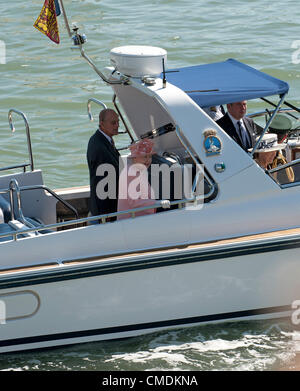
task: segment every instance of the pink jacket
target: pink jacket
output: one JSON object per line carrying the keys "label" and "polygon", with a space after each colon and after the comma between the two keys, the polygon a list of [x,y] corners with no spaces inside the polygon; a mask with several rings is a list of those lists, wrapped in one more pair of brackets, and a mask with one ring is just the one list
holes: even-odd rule
{"label": "pink jacket", "polygon": [[[141,164],[134,164],[123,169],[119,177],[119,188],[118,211],[128,210],[133,209],[140,207],[153,205],[156,201],[155,199],[153,190],[150,185],[148,181],[148,174],[147,170],[145,166]],[[134,216],[139,216],[151,214],[155,213],[157,209],[147,209],[147,210],[136,212]],[[130,213],[118,216],[118,220],[125,219],[131,217]]]}

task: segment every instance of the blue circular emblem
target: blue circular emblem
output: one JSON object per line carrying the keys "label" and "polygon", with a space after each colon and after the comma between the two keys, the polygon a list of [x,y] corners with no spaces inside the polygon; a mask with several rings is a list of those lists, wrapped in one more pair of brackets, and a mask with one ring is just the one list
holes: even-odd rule
{"label": "blue circular emblem", "polygon": [[221,152],[222,146],[220,139],[217,136],[213,135],[209,135],[205,138],[204,143],[204,147],[207,155],[213,155],[218,154]]}

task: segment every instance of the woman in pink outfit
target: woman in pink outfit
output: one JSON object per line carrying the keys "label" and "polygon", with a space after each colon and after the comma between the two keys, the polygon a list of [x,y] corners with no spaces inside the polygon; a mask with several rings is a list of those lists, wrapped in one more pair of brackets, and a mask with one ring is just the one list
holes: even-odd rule
{"label": "woman in pink outfit", "polygon": [[[119,189],[118,212],[137,208],[152,205],[156,202],[154,193],[148,181],[148,173],[147,168],[151,165],[152,159],[152,155],[154,154],[152,141],[148,139],[143,139],[130,146],[129,164],[124,166],[119,178]],[[135,213],[135,216],[141,216],[155,213],[157,209],[148,209]],[[117,219],[119,220],[131,217],[131,214],[127,213],[128,214],[119,215]]]}

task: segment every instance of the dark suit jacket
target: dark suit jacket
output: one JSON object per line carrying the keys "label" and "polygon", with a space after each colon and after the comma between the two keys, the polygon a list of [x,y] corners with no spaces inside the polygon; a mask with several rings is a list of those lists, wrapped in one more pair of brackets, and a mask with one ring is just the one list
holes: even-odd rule
{"label": "dark suit jacket", "polygon": [[[119,153],[98,129],[91,137],[88,144],[87,153],[87,159],[90,176],[90,211],[92,215],[96,215],[117,212],[118,194],[119,170]],[[107,171],[104,176],[97,176],[96,173],[98,166],[102,164],[109,164],[113,166],[115,170],[115,182],[112,186],[116,186],[116,196],[111,198],[101,199],[97,196],[96,191],[97,186],[100,181],[105,178],[107,181],[108,175]],[[104,190],[108,191],[108,186],[105,186]]]}
{"label": "dark suit jacket", "polygon": [[[242,141],[239,136],[234,125],[229,116],[227,112],[223,117],[216,121],[217,124],[234,140],[247,152],[248,152],[247,147],[245,147],[242,143]],[[245,117],[242,119],[243,121],[246,129],[248,133],[251,144],[249,148],[250,148],[254,147],[258,133],[258,129],[256,125],[252,119]]]}

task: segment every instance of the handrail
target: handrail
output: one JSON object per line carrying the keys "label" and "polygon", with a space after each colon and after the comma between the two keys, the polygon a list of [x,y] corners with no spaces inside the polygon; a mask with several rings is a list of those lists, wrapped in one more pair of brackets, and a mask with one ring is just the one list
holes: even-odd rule
{"label": "handrail", "polygon": [[[118,97],[114,93],[112,101],[116,110],[117,110],[119,117],[120,117],[123,124],[126,130],[126,132],[122,132],[118,134],[128,134],[132,142],[136,141],[135,140],[131,133],[127,124],[116,102],[116,98]],[[127,146],[126,148],[123,149],[127,149]]]}
{"label": "handrail", "polygon": [[[29,157],[30,161],[31,171],[34,171],[34,167],[32,151],[30,133],[28,121],[26,115],[22,112],[18,110],[14,109],[10,109],[8,113],[8,121],[12,132],[16,131],[15,130],[15,129],[12,122],[12,112],[13,112],[21,116],[23,119],[25,123],[26,133],[27,138],[27,142]],[[25,170],[25,165],[24,168]]]}
{"label": "handrail", "polygon": [[[89,98],[91,99],[88,99],[87,108],[87,110],[90,121],[93,121],[94,119],[92,115],[91,108],[91,102],[94,102],[103,107],[103,109],[107,109],[107,106],[102,102],[97,99],[93,98]],[[117,111],[120,118],[121,118],[122,122],[126,129],[126,131],[124,132],[118,132],[118,134],[126,134],[128,133],[131,139],[131,141],[134,141],[134,139],[131,134],[125,121],[115,101],[115,99],[116,95],[114,93],[113,102],[115,107]],[[126,147],[122,149],[127,149],[127,147]]]}
{"label": "handrail", "polygon": [[[15,232],[0,233],[0,238],[8,236],[14,236],[15,238],[19,235],[29,233],[35,231],[35,232],[46,229],[51,230],[76,224],[81,224],[93,221],[97,221],[101,220],[103,223],[107,223],[107,219],[125,214],[131,214],[133,218],[137,212],[143,211],[148,209],[152,209],[163,208],[165,209],[175,205],[179,205],[190,203],[196,203],[200,201],[202,196],[194,196],[196,197],[189,198],[173,201],[165,200],[161,200],[151,205],[146,206],[128,210],[94,216],[87,217],[75,220],[51,224],[25,229],[19,230]],[[4,190],[1,188],[0,192]],[[202,198],[205,199],[206,195]]]}
{"label": "handrail", "polygon": [[254,154],[263,137],[266,133],[270,126],[270,125],[275,117],[284,101],[284,99],[286,95],[286,93],[280,97],[280,101],[271,115],[268,121],[265,126],[264,130],[263,131],[256,142],[253,148],[249,154],[252,158]]}
{"label": "handrail", "polygon": [[[289,107],[293,109],[295,111],[300,112],[300,109],[286,101],[285,101],[282,103]],[[274,106],[275,107],[277,106],[274,103],[267,99],[263,97],[261,99],[267,103]]]}
{"label": "handrail", "polygon": [[111,80],[106,77],[96,66],[92,61],[86,54],[83,48],[83,45],[85,41],[85,37],[84,36],[79,34],[78,32],[78,28],[74,26],[73,31],[74,31],[73,42],[76,48],[78,47],[80,51],[81,56],[83,57],[94,70],[101,79],[108,84],[113,85],[130,84],[130,81],[128,77],[123,75],[120,76],[120,80]]}
{"label": "handrail", "polygon": [[75,208],[52,190],[46,186],[44,185],[32,185],[28,186],[25,186],[19,189],[22,190],[33,190],[40,189],[44,190],[48,192],[59,201],[67,208],[72,211],[75,215],[77,220],[79,219],[79,215],[76,209],[77,208]]}
{"label": "handrail", "polygon": [[22,208],[21,205],[21,201],[20,188],[16,179],[14,178],[10,180],[9,187],[10,206],[11,208],[11,219],[15,221],[14,208],[14,201],[13,192],[16,191],[17,197],[18,209],[19,217],[22,223],[32,228],[35,226],[28,221],[27,221],[23,214]]}
{"label": "handrail", "polygon": [[[266,110],[265,108],[265,110],[252,113],[247,114],[246,116],[249,118],[254,118],[262,116],[266,114],[269,114],[274,112],[274,109],[270,110]],[[290,113],[295,111],[294,109],[288,108],[280,108],[278,111],[278,113],[286,113],[290,115],[291,115]],[[299,121],[300,119],[299,117],[292,116],[295,120]]]}
{"label": "handrail", "polygon": [[[18,211],[21,221],[26,225],[30,225],[34,227],[31,223],[27,221],[23,214],[21,206],[21,191],[32,190],[42,189],[48,192],[55,198],[63,204],[63,205],[76,215],[76,220],[79,220],[79,215],[76,209],[70,204],[45,185],[32,185],[20,187],[16,179],[12,178],[9,184],[9,189],[1,189],[0,192],[1,193],[9,192],[10,196],[11,218],[13,220],[15,219],[14,210],[14,203],[13,192],[16,191],[17,197],[18,207]],[[74,221],[71,222],[74,224]]]}
{"label": "handrail", "polygon": [[91,121],[95,120],[94,119],[91,112],[91,102],[93,102],[103,107],[103,109],[107,109],[107,107],[104,103],[99,100],[94,98],[90,98],[89,100],[88,98],[87,106],[87,110],[90,122]]}
{"label": "handrail", "polygon": [[25,173],[26,171],[26,167],[31,165],[29,163],[25,164],[24,162],[24,164],[9,166],[4,167],[0,168],[0,172],[3,171],[11,170],[14,169],[19,168],[23,168]]}
{"label": "handrail", "polygon": [[67,208],[72,211],[75,215],[77,220],[79,219],[79,215],[76,209],[71,204],[66,201],[61,197],[57,195],[54,191],[44,185],[34,185],[30,186],[25,186],[20,190],[29,190],[42,189],[48,192],[59,201]]}
{"label": "handrail", "polygon": [[290,167],[299,163],[300,163],[300,159],[295,159],[297,160],[294,160],[283,165],[280,165],[271,169],[267,170],[268,173],[272,173],[277,171],[281,171],[279,170],[284,169]]}

